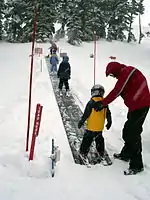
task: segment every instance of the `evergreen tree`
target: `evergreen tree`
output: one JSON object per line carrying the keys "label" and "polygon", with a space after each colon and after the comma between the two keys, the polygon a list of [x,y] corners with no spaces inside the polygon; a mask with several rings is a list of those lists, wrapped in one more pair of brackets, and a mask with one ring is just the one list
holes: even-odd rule
{"label": "evergreen tree", "polygon": [[102,5],[103,5],[101,1],[97,0],[90,0],[88,1],[81,1],[79,5],[80,6],[81,18],[82,27],[81,28],[83,31],[83,36],[82,40],[85,41],[92,41],[93,39],[93,34],[95,30],[97,34],[97,38],[105,38],[105,29],[104,18],[103,14]]}
{"label": "evergreen tree", "polygon": [[54,0],[48,1],[50,0],[39,0],[35,1],[25,0],[26,3],[25,8],[24,26],[23,29],[23,41],[25,42],[32,41],[33,26],[35,18],[35,5],[36,7],[38,4],[37,10],[37,16],[36,35],[36,40],[39,42],[44,42],[49,41],[53,33],[55,33],[54,23],[56,22],[56,17],[55,4]]}
{"label": "evergreen tree", "polygon": [[74,1],[70,0],[68,2],[68,14],[69,18],[68,18],[66,26],[67,26],[67,30],[68,42],[73,45],[76,45],[81,43],[82,41],[83,36],[83,32],[81,26],[81,20],[80,13],[81,15],[79,8],[78,1]]}
{"label": "evergreen tree", "polygon": [[[78,0],[75,2],[70,4],[69,12],[68,17],[69,15],[67,26],[67,32],[69,40],[70,43],[70,40],[72,44],[79,43],[81,43],[81,41],[92,41],[93,39],[93,34],[95,30],[97,33],[97,38],[105,38],[105,23],[103,13],[101,6],[102,2],[101,2],[98,0],[92,0],[86,1],[82,0]],[[75,41],[77,42],[72,42]]]}
{"label": "evergreen tree", "polygon": [[3,14],[4,6],[4,0],[1,0],[0,3],[0,40],[2,40],[3,34],[3,21],[4,17],[3,19],[4,12]]}
{"label": "evergreen tree", "polygon": [[34,23],[35,15],[35,11],[36,1],[24,0],[23,0],[24,8],[24,14],[23,25],[22,23],[23,30],[22,41],[25,42],[31,42],[32,40],[32,36]]}
{"label": "evergreen tree", "polygon": [[56,16],[55,2],[51,0],[39,0],[38,9],[38,14],[37,31],[36,40],[39,42],[44,42],[49,41],[51,37],[55,32],[54,23],[56,22],[56,18],[57,14]]}
{"label": "evergreen tree", "polygon": [[24,7],[23,0],[8,0],[6,4],[5,15],[6,20],[5,21],[4,28],[6,32],[6,37],[8,41],[13,42],[21,42],[22,34],[23,36],[23,30],[22,26],[24,17]]}
{"label": "evergreen tree", "polygon": [[[128,19],[129,26],[128,27],[128,37],[127,41],[128,43],[132,41],[132,40],[135,41],[136,41],[134,34],[132,32],[132,24],[134,20],[135,16],[137,16],[139,13],[140,15],[144,14],[144,9],[143,0],[130,0],[129,3]],[[142,33],[140,31],[140,37],[142,37]]]}
{"label": "evergreen tree", "polygon": [[[52,37],[55,32],[54,24],[57,22],[61,24],[61,28],[56,33],[55,37],[60,38],[65,36],[65,26],[67,29],[68,42],[72,44],[79,44],[83,41],[92,41],[95,30],[97,34],[97,38],[106,38],[106,33],[108,41],[117,40],[124,41],[126,38],[125,32],[128,32],[128,36],[127,41],[129,42],[136,39],[135,38],[132,32],[132,24],[136,15],[139,15],[139,20],[144,11],[143,0],[87,0],[89,1],[81,0],[15,0],[7,0],[5,13],[5,17],[4,28],[7,36],[7,40],[11,42],[29,42],[32,40],[32,36],[35,13],[35,7],[38,3],[37,29],[36,32],[36,40],[39,42],[44,42],[48,41]],[[2,38],[2,28],[3,16],[2,9],[3,11],[4,0],[1,0],[0,5],[0,41]],[[139,44],[143,36],[140,26],[140,33]]]}
{"label": "evergreen tree", "polygon": [[45,0],[32,1],[30,0],[9,0],[7,3],[6,17],[5,28],[7,35],[8,42],[9,41],[14,42],[28,42],[32,41],[32,37],[33,27],[35,15],[35,7],[38,3],[38,9],[37,26],[36,37],[37,41],[44,42],[50,38],[51,36],[55,31],[54,26],[54,22],[56,21],[56,17],[55,6],[53,6],[53,1]]}
{"label": "evergreen tree", "polygon": [[69,16],[69,9],[68,2],[70,1],[66,0],[57,0],[56,3],[57,18],[57,22],[61,24],[61,28],[56,32],[56,36],[54,36],[58,39],[65,37],[65,27],[67,23]]}
{"label": "evergreen tree", "polygon": [[107,10],[108,8],[109,17],[110,15],[108,22],[108,28],[107,39],[110,41],[114,40],[118,40],[122,41],[126,39],[125,32],[128,29],[127,22],[126,14],[128,13],[128,1],[126,0],[111,0],[106,2],[108,2]]}

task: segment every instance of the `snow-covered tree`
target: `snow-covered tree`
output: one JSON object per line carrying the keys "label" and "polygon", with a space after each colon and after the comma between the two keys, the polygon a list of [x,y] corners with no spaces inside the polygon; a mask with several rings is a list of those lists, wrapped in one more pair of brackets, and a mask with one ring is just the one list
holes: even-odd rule
{"label": "snow-covered tree", "polygon": [[[79,44],[83,41],[92,41],[95,30],[97,34],[97,38],[107,38],[109,41],[114,40],[118,40],[122,41],[126,39],[125,32],[128,32],[127,42],[135,40],[134,34],[132,32],[132,24],[136,15],[139,15],[139,20],[144,11],[143,0],[87,0],[89,1],[81,0],[31,0],[7,0],[5,12],[5,19],[4,26],[8,41],[15,42],[28,42],[32,40],[32,36],[35,13],[35,6],[38,5],[36,40],[39,42],[43,42],[48,41],[52,37],[55,32],[54,24],[57,22],[61,24],[61,28],[57,32],[54,37],[60,38],[65,36],[65,26],[68,38],[68,42],[72,44]],[[2,27],[2,19],[3,16],[1,11],[2,6],[0,6],[0,27]],[[139,44],[143,36],[140,25],[139,27],[140,33]],[[0,30],[0,39],[2,36],[2,28]],[[1,0],[0,5],[3,5],[4,1],[5,0]]]}
{"label": "snow-covered tree", "polygon": [[[132,0],[128,1],[129,3],[128,18],[128,35],[127,42],[136,41],[134,34],[132,32],[132,25],[134,21],[135,17],[136,16],[140,14],[140,15],[144,14],[144,9],[143,0]],[[140,37],[142,40],[142,32],[140,32]],[[140,17],[139,15],[139,19],[140,21]]]}
{"label": "snow-covered tree", "polygon": [[67,30],[68,42],[73,45],[76,45],[81,43],[82,41],[83,36],[83,32],[81,24],[80,10],[79,9],[78,1],[74,1],[70,0],[68,2],[68,17],[69,15],[67,22],[66,27],[67,25]]}
{"label": "snow-covered tree", "polygon": [[36,39],[38,42],[42,42],[49,41],[50,37],[55,33],[54,23],[56,22],[56,18],[57,14],[55,8],[55,3],[54,1],[46,0],[38,0],[38,15],[37,26]]}
{"label": "snow-covered tree", "polygon": [[82,0],[76,0],[78,1],[70,2],[70,4],[68,17],[67,24],[67,32],[69,40],[69,42],[74,43],[73,41],[77,40],[76,41],[75,43],[79,43],[82,41],[92,41],[93,39],[93,34],[95,30],[97,33],[97,38],[105,38],[105,24],[103,12],[102,7],[102,2],[98,0],[90,0],[86,1]]}
{"label": "snow-covered tree", "polygon": [[114,40],[118,40],[122,41],[126,39],[125,32],[126,31],[128,27],[127,26],[127,20],[126,16],[128,12],[128,1],[126,0],[108,0],[107,3],[108,3],[107,8],[109,16],[108,19],[108,28],[107,39],[110,41]]}
{"label": "snow-covered tree", "polygon": [[61,24],[61,25],[60,29],[56,32],[56,38],[59,39],[65,37],[65,27],[67,23],[69,16],[69,4],[67,4],[71,1],[67,0],[56,0],[56,1],[55,5],[56,3],[57,18],[57,22]]}
{"label": "snow-covered tree", "polygon": [[4,24],[4,28],[6,33],[6,39],[11,42],[21,42],[22,40],[23,30],[22,23],[23,25],[24,15],[24,7],[25,5],[23,0],[8,0],[6,4],[5,15],[5,19],[6,19]]}
{"label": "snow-covered tree", "polygon": [[30,42],[32,39],[33,26],[34,22],[35,14],[35,6],[38,5],[37,29],[36,33],[36,37],[37,41],[43,42],[50,39],[51,35],[55,32],[54,25],[55,20],[56,22],[56,17],[55,6],[53,2],[54,1],[44,0],[39,0],[35,1],[27,0],[8,0],[6,6],[7,4],[6,15],[5,28],[7,35],[7,39],[12,42]]}

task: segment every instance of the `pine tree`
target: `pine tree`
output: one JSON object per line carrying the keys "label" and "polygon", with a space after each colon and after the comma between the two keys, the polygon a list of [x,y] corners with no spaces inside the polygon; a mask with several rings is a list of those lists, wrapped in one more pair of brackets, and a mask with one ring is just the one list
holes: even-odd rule
{"label": "pine tree", "polygon": [[126,31],[128,27],[127,26],[127,20],[126,15],[128,11],[128,4],[127,0],[108,0],[107,3],[108,3],[107,10],[109,14],[108,24],[108,28],[107,39],[110,41],[114,40],[118,40],[122,41],[126,39],[125,32]]}
{"label": "pine tree", "polygon": [[23,1],[24,5],[24,15],[23,26],[23,30],[22,41],[25,42],[31,42],[32,40],[32,36],[34,23],[35,15],[35,8],[37,4],[37,2],[36,1],[24,0],[23,0],[24,2]]}
{"label": "pine tree", "polygon": [[95,30],[97,34],[97,39],[101,38],[105,38],[105,25],[103,13],[102,7],[104,3],[98,0],[90,0],[88,1],[81,1],[79,5],[80,5],[80,9],[82,12],[81,18],[83,34],[83,41],[92,41],[93,39],[93,34]]}
{"label": "pine tree", "polygon": [[[143,0],[131,0],[129,1],[129,5],[128,20],[129,25],[128,30],[128,37],[127,41],[128,43],[132,41],[132,40],[135,41],[136,41],[134,34],[132,32],[132,24],[134,20],[135,16],[144,14],[144,9]],[[142,40],[143,35],[140,31],[140,37]]]}
{"label": "pine tree", "polygon": [[57,0],[56,3],[57,18],[57,22],[61,24],[61,28],[57,31],[55,37],[58,39],[65,37],[65,27],[67,23],[69,16],[69,9],[68,2],[70,1],[66,0]]}
{"label": "pine tree", "polygon": [[7,5],[5,27],[6,32],[8,41],[13,42],[30,42],[32,41],[32,37],[33,27],[35,15],[35,7],[38,3],[38,10],[36,38],[38,42],[44,42],[48,40],[55,31],[54,26],[54,22],[56,21],[56,17],[55,6],[53,6],[53,2],[55,1],[43,0],[32,1],[30,0],[8,0]]}
{"label": "pine tree", "polygon": [[21,42],[23,33],[23,29],[22,27],[24,16],[24,7],[23,0],[8,0],[6,4],[5,15],[6,21],[5,19],[4,28],[6,32],[6,37],[8,41],[13,42]]}
{"label": "pine tree", "polygon": [[1,0],[0,3],[0,40],[2,40],[3,34],[3,21],[4,17],[3,19],[4,12],[3,14],[4,4],[4,0]]}
{"label": "pine tree", "polygon": [[79,9],[78,1],[74,1],[70,0],[68,2],[68,14],[69,18],[68,18],[66,26],[67,26],[67,30],[68,42],[73,45],[77,45],[81,43],[82,42],[83,34],[81,22],[81,19],[80,15],[81,13]]}
{"label": "pine tree", "polygon": [[57,14],[55,8],[55,4],[54,0],[53,1],[47,0],[39,0],[38,7],[38,14],[37,31],[36,40],[39,42],[44,42],[49,41],[51,37],[55,32],[54,23],[56,22],[56,18]]}
{"label": "pine tree", "polygon": [[56,21],[56,17],[55,4],[54,0],[48,1],[50,0],[39,0],[35,1],[27,0],[23,0],[26,2],[25,9],[24,25],[23,30],[23,41],[25,42],[32,41],[33,26],[35,18],[35,8],[37,5],[37,16],[36,35],[36,41],[39,42],[44,42],[49,41],[51,37],[55,31],[54,24]]}
{"label": "pine tree", "polygon": [[71,2],[70,5],[71,5],[69,9],[67,28],[67,32],[69,40],[70,43],[75,44],[75,43],[78,44],[82,42],[80,41],[92,41],[93,39],[93,34],[95,30],[97,33],[97,38],[105,38],[105,25],[103,13],[101,6],[102,2],[101,2],[98,0],[90,0],[86,1],[82,0],[76,0],[78,1]]}

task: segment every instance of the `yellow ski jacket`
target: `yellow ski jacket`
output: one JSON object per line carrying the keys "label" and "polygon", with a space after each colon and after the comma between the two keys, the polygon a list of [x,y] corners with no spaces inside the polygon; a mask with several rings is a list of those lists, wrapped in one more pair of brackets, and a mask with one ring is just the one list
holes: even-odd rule
{"label": "yellow ski jacket", "polygon": [[105,120],[106,118],[108,123],[112,121],[111,118],[111,113],[108,106],[105,108],[104,108],[100,111],[96,111],[94,108],[94,103],[100,101],[104,100],[103,99],[102,97],[93,97],[87,104],[85,110],[81,119],[81,120],[83,124],[86,120],[87,121],[86,128],[87,130],[92,131],[98,132],[103,131],[105,122]]}

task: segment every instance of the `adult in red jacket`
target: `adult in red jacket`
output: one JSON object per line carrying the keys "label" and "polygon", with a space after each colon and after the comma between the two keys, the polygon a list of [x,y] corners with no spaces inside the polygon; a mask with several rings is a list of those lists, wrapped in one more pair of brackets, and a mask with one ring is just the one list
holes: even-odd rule
{"label": "adult in red jacket", "polygon": [[113,90],[105,97],[103,101],[99,102],[96,106],[97,110],[101,110],[101,109],[109,104],[113,101],[120,95],[123,99],[125,104],[128,108],[127,120],[124,125],[123,131],[123,135],[124,145],[120,153],[118,154],[114,154],[114,157],[125,161],[129,161],[129,166],[128,170],[124,171],[125,174],[135,174],[139,172],[143,171],[142,151],[141,136],[143,129],[142,127],[150,107],[150,94],[147,82],[145,76],[137,69],[131,66],[127,66],[123,64],[116,62],[111,62],[107,65],[106,72],[106,76],[113,76],[118,80]]}

